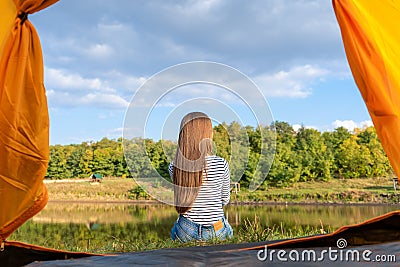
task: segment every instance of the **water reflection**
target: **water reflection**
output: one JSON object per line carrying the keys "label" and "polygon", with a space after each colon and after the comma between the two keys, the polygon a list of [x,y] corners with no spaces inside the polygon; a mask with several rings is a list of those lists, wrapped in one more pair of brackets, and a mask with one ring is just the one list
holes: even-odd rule
{"label": "water reflection", "polygon": [[[170,230],[177,217],[174,207],[163,205],[103,204],[83,203],[58,203],[52,202],[47,205],[45,209],[18,229],[9,239],[60,249],[65,249],[73,251],[85,249],[92,250],[100,247],[106,251],[123,251],[123,248],[115,246],[124,246],[125,242],[141,240],[152,240],[156,241],[168,239]],[[244,224],[245,219],[253,220],[257,216],[262,225],[271,227],[275,225],[283,226],[287,229],[301,226],[322,227],[332,231],[344,225],[356,224],[366,220],[399,209],[397,205],[248,205],[244,206],[230,205],[225,210],[228,219],[236,231]]]}
{"label": "water reflection", "polygon": [[[319,226],[321,223],[336,228],[344,225],[355,224],[380,215],[399,209],[398,205],[229,205],[225,210],[225,214],[233,226],[240,226],[246,218],[251,219],[258,216],[263,224],[268,225],[280,224],[291,225],[302,225]],[[66,223],[81,224],[109,224],[148,223],[157,225],[162,227],[161,223],[168,225],[172,225],[177,216],[174,208],[168,205],[156,204],[114,204],[72,203],[59,203],[51,202],[45,208],[31,220],[36,223],[55,223],[62,224]]]}
{"label": "water reflection", "polygon": [[230,206],[226,213],[229,220],[232,224],[241,225],[245,218],[252,218],[256,215],[260,217],[260,221],[267,226],[277,225],[296,226],[311,226],[318,227],[322,225],[330,228],[334,230],[344,225],[349,225],[359,223],[371,218],[393,211],[398,210],[399,207],[394,205],[310,205],[267,205],[263,206]]}

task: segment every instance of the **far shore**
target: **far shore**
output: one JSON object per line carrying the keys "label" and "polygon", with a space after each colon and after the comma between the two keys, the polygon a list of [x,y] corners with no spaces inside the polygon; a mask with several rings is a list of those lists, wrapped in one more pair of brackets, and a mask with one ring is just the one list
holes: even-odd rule
{"label": "far shore", "polygon": [[[322,181],[306,182],[299,182],[286,187],[280,187],[264,186],[254,191],[250,191],[244,187],[239,191],[232,190],[230,205],[400,205],[400,190],[395,189],[392,181],[386,178],[370,178],[368,179],[332,179],[326,182]],[[150,195],[132,179],[128,178],[105,178],[100,182],[92,182],[88,179],[77,179],[45,180],[46,187],[48,190],[49,202],[82,203],[111,203],[151,205],[164,204]],[[157,189],[162,194],[169,194],[168,190],[161,187]]]}
{"label": "far shore", "polygon": [[[400,209],[400,203],[377,203],[343,202],[282,202],[260,201],[232,201],[227,205],[234,206],[256,206],[260,205],[281,206],[293,206],[300,205],[309,206],[340,206],[394,206],[398,205]],[[91,204],[119,204],[142,205],[170,205],[156,200],[60,200],[54,199],[56,200],[49,199],[47,203],[58,203]]]}

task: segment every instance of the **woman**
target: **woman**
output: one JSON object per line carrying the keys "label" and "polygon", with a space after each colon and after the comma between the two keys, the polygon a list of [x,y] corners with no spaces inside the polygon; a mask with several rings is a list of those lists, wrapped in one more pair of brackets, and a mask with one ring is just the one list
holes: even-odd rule
{"label": "woman", "polygon": [[174,160],[168,168],[174,184],[174,195],[175,207],[179,215],[171,231],[171,238],[174,240],[179,240],[183,242],[194,240],[206,241],[214,238],[224,239],[233,235],[232,228],[224,216],[223,207],[229,202],[230,196],[230,174],[228,164],[226,160],[218,156],[212,155],[212,144],[213,130],[211,121],[206,114],[199,112],[188,113],[181,121],[177,152]]}

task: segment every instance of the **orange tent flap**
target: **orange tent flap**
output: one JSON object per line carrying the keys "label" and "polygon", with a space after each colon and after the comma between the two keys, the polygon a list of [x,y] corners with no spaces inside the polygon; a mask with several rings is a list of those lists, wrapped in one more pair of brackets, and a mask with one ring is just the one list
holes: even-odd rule
{"label": "orange tent flap", "polygon": [[0,23],[1,27],[0,28],[0,55],[2,54],[3,48],[15,20],[16,14],[16,8],[14,3],[13,0],[3,0],[1,1],[0,2],[0,11],[1,9]]}
{"label": "orange tent flap", "polygon": [[347,57],[353,76],[367,107],[377,132],[379,138],[396,174],[400,177],[400,32],[398,28],[400,13],[400,1],[386,0],[376,1],[354,0],[333,0],[333,5],[340,28]]}
{"label": "orange tent flap", "polygon": [[0,40],[0,43],[4,43],[0,61],[0,190],[1,207],[0,220],[0,239],[3,240],[7,237],[22,224],[42,209],[47,204],[47,192],[42,180],[46,173],[49,155],[49,123],[47,103],[43,81],[43,61],[39,38],[32,24],[26,18],[26,14],[30,14],[40,10],[56,2],[58,0],[14,0],[14,9],[10,3],[4,4],[7,8],[5,10],[6,14],[5,18],[12,18],[8,34],[4,29],[0,36],[6,40]]}

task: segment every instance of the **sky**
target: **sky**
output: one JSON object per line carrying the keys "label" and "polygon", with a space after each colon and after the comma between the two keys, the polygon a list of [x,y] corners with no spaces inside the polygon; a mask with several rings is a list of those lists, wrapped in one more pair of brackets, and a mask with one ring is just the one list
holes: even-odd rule
{"label": "sky", "polygon": [[[314,128],[320,131],[330,131],[341,126],[351,129],[372,125],[370,117],[353,79],[347,62],[339,29],[330,0],[190,0],[186,1],[140,0],[61,0],[55,4],[29,17],[39,34],[42,46],[45,68],[45,84],[50,116],[50,144],[77,144],[87,141],[97,141],[105,137],[115,139],[123,136],[176,139],[180,120],[185,113],[192,111],[203,111],[210,115],[214,123],[238,121],[243,125],[268,124],[274,120],[287,122],[296,129],[301,126]],[[127,134],[127,129],[135,127],[140,130]]]}

